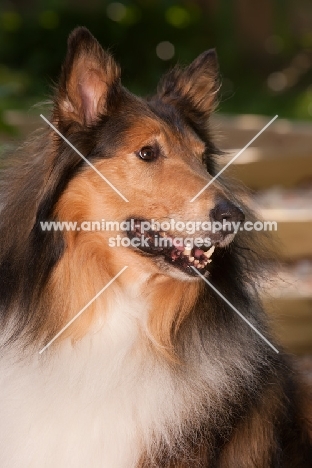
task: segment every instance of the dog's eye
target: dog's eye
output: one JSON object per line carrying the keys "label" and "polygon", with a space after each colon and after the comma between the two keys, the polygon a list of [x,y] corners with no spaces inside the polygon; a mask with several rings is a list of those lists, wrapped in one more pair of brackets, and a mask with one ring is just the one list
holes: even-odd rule
{"label": "dog's eye", "polygon": [[158,153],[157,149],[151,146],[144,146],[146,147],[142,147],[138,153],[137,153],[140,158],[145,161],[152,161],[158,158]]}

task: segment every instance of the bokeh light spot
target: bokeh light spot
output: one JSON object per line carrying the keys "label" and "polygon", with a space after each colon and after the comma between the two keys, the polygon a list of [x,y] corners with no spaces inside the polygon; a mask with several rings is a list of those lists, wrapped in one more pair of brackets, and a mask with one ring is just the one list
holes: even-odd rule
{"label": "bokeh light spot", "polygon": [[127,9],[125,5],[119,2],[113,2],[108,5],[106,11],[107,15],[112,21],[119,22],[123,20],[126,16],[127,12]]}
{"label": "bokeh light spot", "polygon": [[160,42],[156,47],[156,53],[158,57],[162,60],[169,60],[173,57],[175,53],[175,49],[173,44],[168,41],[162,41],[164,42]]}
{"label": "bokeh light spot", "polygon": [[267,79],[267,84],[270,90],[271,90],[275,92],[280,92],[284,90],[286,88],[287,84],[287,79],[283,72],[275,72],[271,74],[270,74]]}
{"label": "bokeh light spot", "polygon": [[20,15],[17,13],[13,11],[6,11],[1,14],[1,21],[3,29],[7,31],[13,32],[17,30],[18,30],[22,23],[22,19]]}
{"label": "bokeh light spot", "polygon": [[178,28],[183,28],[187,26],[190,22],[190,15],[188,11],[184,8],[180,6],[173,6],[169,8],[168,8],[165,14],[165,17],[168,23]]}

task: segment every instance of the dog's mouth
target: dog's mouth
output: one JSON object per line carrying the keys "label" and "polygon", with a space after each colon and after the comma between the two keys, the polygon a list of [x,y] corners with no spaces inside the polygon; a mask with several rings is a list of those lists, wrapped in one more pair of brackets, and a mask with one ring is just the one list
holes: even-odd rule
{"label": "dog's mouth", "polygon": [[176,237],[167,232],[159,231],[152,229],[144,229],[144,225],[147,221],[143,219],[132,219],[131,228],[127,231],[127,235],[131,242],[131,246],[147,254],[154,256],[162,256],[166,262],[192,276],[197,275],[192,267],[194,267],[204,274],[208,271],[208,266],[212,261],[211,256],[212,256],[216,246],[209,238],[205,243],[199,247],[191,245],[188,237],[188,242],[186,242],[180,237]]}

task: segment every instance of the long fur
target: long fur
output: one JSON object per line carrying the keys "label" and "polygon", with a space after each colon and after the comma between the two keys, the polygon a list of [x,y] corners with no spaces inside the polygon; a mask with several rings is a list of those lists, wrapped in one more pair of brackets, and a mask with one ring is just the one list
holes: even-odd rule
{"label": "long fur", "polygon": [[[209,117],[215,106],[219,84],[215,51],[205,52],[186,68],[175,68],[164,77],[155,96],[148,101],[133,96],[120,84],[120,69],[85,28],[79,28],[70,35],[67,55],[55,94],[51,121],[92,164],[130,200],[126,203],[49,127],[18,150],[16,161],[3,174],[1,187],[0,256],[0,286],[2,333],[0,365],[1,392],[0,405],[0,467],[5,468],[77,468],[89,466],[96,468],[309,468],[312,458],[302,394],[288,358],[282,352],[278,355],[250,329],[212,289],[201,280],[167,262],[161,256],[152,256],[128,247],[108,248],[108,232],[41,231],[40,221],[124,220],[133,217],[145,219],[207,220],[220,197],[242,206],[248,220],[254,217],[239,199],[240,190],[221,178],[193,203],[189,201],[217,172],[218,151],[211,138]],[[256,233],[239,232],[230,244],[216,249],[209,267],[209,280],[262,333],[273,342],[257,290],[257,282],[270,255],[268,247]],[[129,266],[47,350],[39,352],[125,265]],[[138,150],[149,145],[161,154],[156,162],[146,162],[139,159]]]}

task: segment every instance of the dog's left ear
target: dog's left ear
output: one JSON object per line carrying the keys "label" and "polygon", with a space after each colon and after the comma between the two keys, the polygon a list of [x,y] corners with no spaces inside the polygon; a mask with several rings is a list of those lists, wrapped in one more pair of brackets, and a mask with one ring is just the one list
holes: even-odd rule
{"label": "dog's left ear", "polygon": [[114,60],[109,53],[105,52],[97,41],[86,28],[80,27],[72,32],[69,37],[67,54],[62,68],[61,75],[55,101],[54,116],[54,120],[63,125],[69,125],[74,122],[83,125],[90,125],[96,121],[100,115],[108,113],[112,97],[120,87],[120,70]]}
{"label": "dog's left ear", "polygon": [[175,106],[187,119],[196,125],[200,125],[202,121],[208,120],[209,116],[216,106],[217,100],[217,94],[220,87],[219,80],[219,70],[216,52],[214,49],[210,49],[197,57],[190,65],[183,69],[175,67],[164,76],[159,85],[157,91],[158,96],[162,100]]}

